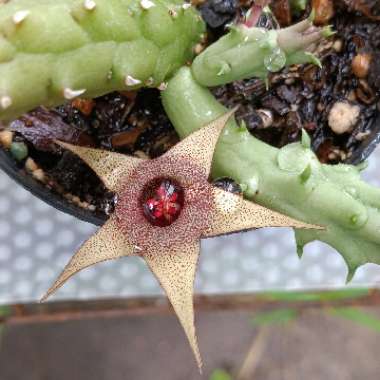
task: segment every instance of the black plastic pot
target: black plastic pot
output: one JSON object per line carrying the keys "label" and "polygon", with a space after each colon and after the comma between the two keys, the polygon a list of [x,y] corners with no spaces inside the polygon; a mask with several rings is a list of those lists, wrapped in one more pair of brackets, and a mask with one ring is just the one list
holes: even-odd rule
{"label": "black plastic pot", "polygon": [[40,199],[58,210],[62,211],[86,222],[96,225],[102,225],[106,220],[103,215],[97,215],[92,212],[79,207],[69,202],[60,195],[51,191],[45,186],[36,180],[31,176],[26,174],[24,170],[20,169],[14,159],[7,152],[0,148],[0,167],[7,175],[24,188]]}

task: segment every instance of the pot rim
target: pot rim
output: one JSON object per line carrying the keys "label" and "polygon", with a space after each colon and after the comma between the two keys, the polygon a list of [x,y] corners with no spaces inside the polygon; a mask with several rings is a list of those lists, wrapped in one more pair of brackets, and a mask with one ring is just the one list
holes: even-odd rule
{"label": "pot rim", "polygon": [[24,170],[18,166],[16,161],[2,148],[0,146],[0,168],[12,179],[19,185],[20,185],[26,190],[47,204],[62,212],[66,213],[83,221],[95,225],[99,226],[103,225],[106,220],[106,218],[100,215],[75,205],[66,200],[61,194],[51,191],[43,184],[34,179],[31,175],[27,175]]}

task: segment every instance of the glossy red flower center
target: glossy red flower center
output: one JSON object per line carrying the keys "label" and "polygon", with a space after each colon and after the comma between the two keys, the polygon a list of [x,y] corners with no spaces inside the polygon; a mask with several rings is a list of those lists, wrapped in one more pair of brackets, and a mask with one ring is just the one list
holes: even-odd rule
{"label": "glossy red flower center", "polygon": [[184,203],[184,191],[181,185],[175,180],[167,178],[160,178],[152,181],[144,188],[141,200],[142,209],[145,217],[152,225],[160,227],[166,227],[172,224],[176,220],[177,220],[182,210]]}

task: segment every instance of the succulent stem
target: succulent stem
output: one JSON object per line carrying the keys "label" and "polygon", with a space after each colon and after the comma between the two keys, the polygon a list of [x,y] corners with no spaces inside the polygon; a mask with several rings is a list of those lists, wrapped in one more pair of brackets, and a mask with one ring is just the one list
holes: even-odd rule
{"label": "succulent stem", "polygon": [[158,87],[180,67],[193,58],[193,47],[199,42],[204,31],[204,23],[195,9],[175,0],[52,0],[36,1],[12,0],[0,5],[0,120],[8,121],[40,105],[55,106],[79,96],[91,98],[117,90],[124,91],[145,86]]}
{"label": "succulent stem", "polygon": [[312,20],[308,19],[287,28],[275,30],[268,30],[261,28],[251,27],[246,24],[231,27],[231,31],[209,47],[195,59],[192,68],[194,79],[203,86],[210,87],[225,84],[237,80],[253,77],[266,78],[269,72],[275,72],[281,70],[285,65],[306,62],[314,63],[318,62],[315,56],[307,50],[315,43],[331,34],[331,28],[318,28],[312,25]]}
{"label": "succulent stem", "polygon": [[[212,175],[214,179],[222,177],[230,177],[242,185],[246,197],[264,206],[308,223],[326,226],[326,231],[296,231],[297,249],[300,255],[304,245],[315,240],[323,241],[338,250],[346,261],[349,269],[347,279],[350,280],[359,266],[368,262],[380,264],[380,190],[363,182],[360,177],[361,168],[347,165],[339,165],[333,166],[321,164],[310,149],[307,135],[303,136],[302,142],[289,145],[281,149],[274,148],[256,139],[245,129],[237,126],[235,121],[231,119],[222,135],[215,151]],[[185,137],[226,112],[225,108],[217,102],[209,90],[197,84],[188,68],[182,68],[169,83],[162,96],[165,109],[181,138]]]}
{"label": "succulent stem", "polygon": [[[134,90],[145,86],[163,88],[165,82],[173,76],[177,70],[193,59],[195,45],[200,42],[205,29],[204,23],[194,7],[189,4],[183,4],[178,0],[45,0],[43,4],[34,1],[12,0],[0,6],[0,120],[8,121],[40,105],[53,107],[79,96],[92,98],[114,91]],[[260,5],[254,5],[242,24],[230,27],[230,32],[211,45],[194,60],[192,67],[194,79],[204,86],[214,86],[249,77],[267,78],[269,72],[275,72],[290,64],[307,62],[320,64],[317,58],[306,50],[314,43],[330,34],[332,30],[313,27],[311,18],[285,29],[269,30],[254,27],[268,1],[262,0]]]}

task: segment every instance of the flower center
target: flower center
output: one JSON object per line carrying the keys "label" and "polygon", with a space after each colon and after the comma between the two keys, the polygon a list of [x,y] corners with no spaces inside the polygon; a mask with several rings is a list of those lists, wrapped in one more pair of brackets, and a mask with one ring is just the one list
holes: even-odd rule
{"label": "flower center", "polygon": [[144,189],[141,199],[141,203],[144,215],[146,218],[153,226],[166,227],[172,224],[179,216],[184,204],[184,191],[181,185],[175,180],[167,178],[161,178],[150,181]]}

